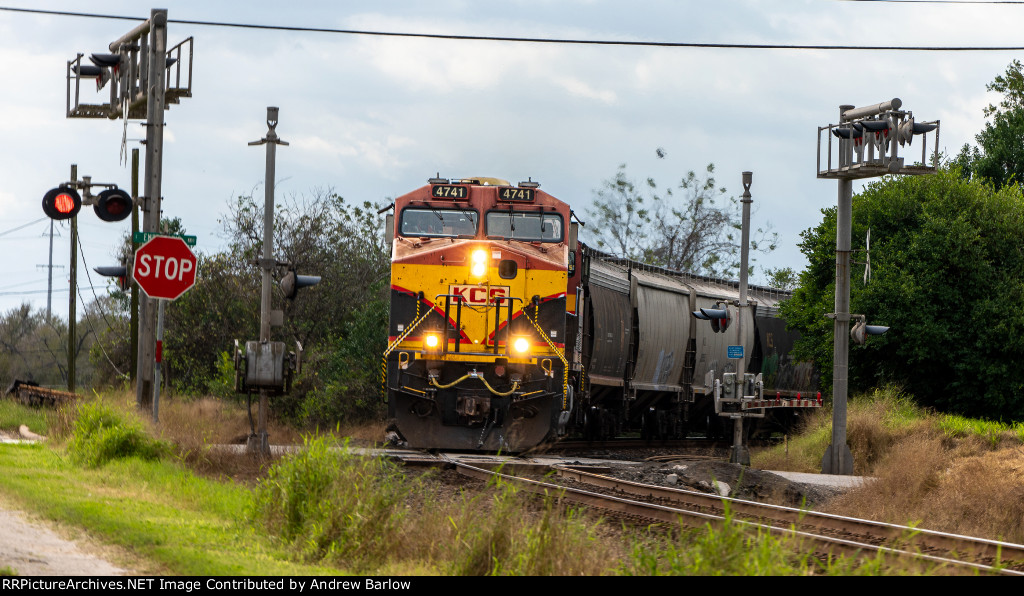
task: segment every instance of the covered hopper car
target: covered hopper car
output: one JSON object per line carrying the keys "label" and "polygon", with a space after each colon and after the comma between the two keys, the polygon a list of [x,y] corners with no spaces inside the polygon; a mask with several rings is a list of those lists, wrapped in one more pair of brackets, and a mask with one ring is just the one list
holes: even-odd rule
{"label": "covered hopper car", "polygon": [[[603,253],[580,243],[570,207],[530,181],[515,185],[495,178],[449,179],[431,178],[425,186],[397,198],[386,227],[392,250],[389,339],[384,358],[384,387],[392,430],[412,448],[521,452],[570,436],[600,439],[636,434],[649,439],[685,438],[691,431],[710,436],[729,432],[729,411],[771,412],[759,421],[786,424],[803,407],[812,407],[817,378],[812,364],[794,362],[788,353],[794,339],[775,309],[786,293],[751,285],[747,307],[739,307],[739,284],[649,266]],[[744,400],[721,399],[723,374],[753,372],[747,387],[757,389]],[[725,315],[725,319],[698,320],[701,307]]]}

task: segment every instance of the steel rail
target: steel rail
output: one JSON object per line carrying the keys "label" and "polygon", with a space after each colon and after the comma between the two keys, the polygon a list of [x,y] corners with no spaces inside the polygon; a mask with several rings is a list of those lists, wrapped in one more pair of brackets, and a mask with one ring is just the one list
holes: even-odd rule
{"label": "steel rail", "polygon": [[901,542],[934,552],[956,553],[960,556],[973,556],[975,561],[990,564],[997,561],[1001,564],[1024,569],[1024,545],[947,533],[884,522],[875,521],[726,497],[715,496],[695,491],[637,483],[574,469],[569,466],[554,466],[555,473],[562,477],[642,497],[668,500],[719,512],[727,502],[731,512],[761,520],[767,520],[836,532],[869,536],[894,542]]}
{"label": "steel rail", "polygon": [[[720,526],[728,521],[723,516],[627,499],[514,476],[473,466],[453,460],[449,460],[460,474],[486,481],[499,478],[529,492],[562,499],[631,516],[635,516],[666,523],[685,525],[689,527]],[[731,523],[757,531],[764,531],[777,536],[801,539],[820,545],[824,553],[831,555],[838,551],[853,555],[867,553],[881,553],[944,565],[962,573],[992,573],[1024,576],[1024,572],[1004,569],[967,561],[952,559],[889,547],[803,532],[793,528],[785,529],[753,522],[733,519]]]}

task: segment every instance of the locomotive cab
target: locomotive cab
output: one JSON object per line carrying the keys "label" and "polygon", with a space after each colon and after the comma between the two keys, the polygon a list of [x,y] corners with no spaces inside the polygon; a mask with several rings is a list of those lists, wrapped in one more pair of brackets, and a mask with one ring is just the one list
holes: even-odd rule
{"label": "locomotive cab", "polygon": [[565,346],[569,249],[569,207],[531,181],[514,185],[494,177],[453,180],[434,178],[424,187],[397,198],[389,235],[392,239],[392,265],[389,345],[385,355],[385,390],[394,427],[410,447],[516,452],[531,448],[558,435],[570,409]]}

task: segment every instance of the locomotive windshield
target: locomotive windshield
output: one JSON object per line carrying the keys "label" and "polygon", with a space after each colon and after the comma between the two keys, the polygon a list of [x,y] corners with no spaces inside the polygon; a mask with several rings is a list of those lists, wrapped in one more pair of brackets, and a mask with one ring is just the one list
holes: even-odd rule
{"label": "locomotive windshield", "polygon": [[563,235],[563,223],[561,215],[553,213],[499,211],[491,211],[486,214],[486,236],[493,238],[511,239],[532,242],[561,242]]}
{"label": "locomotive windshield", "polygon": [[442,209],[420,208],[408,208],[402,211],[400,226],[400,234],[404,236],[433,237],[475,237],[478,225],[478,212],[466,209]]}

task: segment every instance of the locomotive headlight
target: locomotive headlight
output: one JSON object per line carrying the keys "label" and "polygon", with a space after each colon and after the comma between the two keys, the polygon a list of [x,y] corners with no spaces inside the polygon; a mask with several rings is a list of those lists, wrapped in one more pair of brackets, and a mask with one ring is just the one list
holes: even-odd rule
{"label": "locomotive headlight", "polygon": [[424,344],[427,349],[432,350],[437,349],[440,343],[440,339],[438,335],[434,334],[427,334],[424,338]]}
{"label": "locomotive headlight", "polygon": [[488,257],[487,250],[475,250],[472,254],[471,274],[477,277],[481,277],[485,276],[487,269],[487,261]]}
{"label": "locomotive headlight", "polygon": [[522,337],[518,337],[513,342],[513,348],[516,353],[526,355],[529,351],[530,345],[528,340]]}

